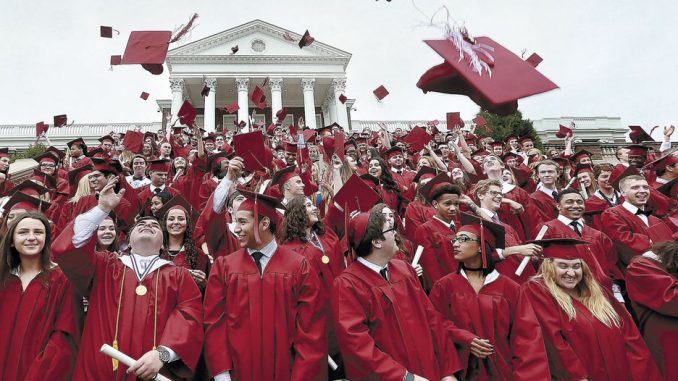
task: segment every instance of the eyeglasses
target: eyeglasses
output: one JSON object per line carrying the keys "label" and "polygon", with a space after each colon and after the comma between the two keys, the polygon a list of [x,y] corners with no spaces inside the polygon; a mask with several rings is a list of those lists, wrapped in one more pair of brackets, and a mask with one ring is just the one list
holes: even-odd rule
{"label": "eyeglasses", "polygon": [[41,163],[40,166],[43,167],[50,168],[54,168],[56,167],[55,164],[47,163]]}
{"label": "eyeglasses", "polygon": [[492,197],[503,196],[503,193],[500,191],[488,191],[487,193],[491,195]]}
{"label": "eyeglasses", "polygon": [[392,231],[396,231],[398,229],[395,227],[396,226],[392,227],[384,231],[382,231],[382,234],[385,234]]}
{"label": "eyeglasses", "polygon": [[474,239],[467,236],[460,236],[459,238],[455,237],[450,240],[450,241],[453,245],[455,242],[464,243],[469,241],[480,242],[480,240],[478,239]]}

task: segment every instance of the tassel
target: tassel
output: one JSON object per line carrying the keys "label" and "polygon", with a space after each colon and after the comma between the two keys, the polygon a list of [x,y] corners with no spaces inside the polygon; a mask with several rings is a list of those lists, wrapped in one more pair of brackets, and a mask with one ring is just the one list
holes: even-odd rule
{"label": "tassel", "polygon": [[483,270],[488,268],[487,253],[486,254],[485,236],[483,222],[483,218],[480,218],[480,234],[481,256],[482,266]]}
{"label": "tassel", "polygon": [[193,29],[193,24],[195,20],[198,16],[195,12],[191,17],[188,23],[177,32],[172,38],[169,43],[173,43],[178,41],[186,34]]}
{"label": "tassel", "polygon": [[[112,358],[112,367],[114,372],[118,370],[118,360],[114,358]],[[117,340],[114,340],[112,344],[112,347],[117,350],[118,350],[118,344]]]}
{"label": "tassel", "polygon": [[261,240],[259,232],[258,203],[258,199],[257,195],[255,195],[254,206],[254,210],[253,212],[254,216],[254,220],[253,224],[255,240],[257,244],[261,244]]}

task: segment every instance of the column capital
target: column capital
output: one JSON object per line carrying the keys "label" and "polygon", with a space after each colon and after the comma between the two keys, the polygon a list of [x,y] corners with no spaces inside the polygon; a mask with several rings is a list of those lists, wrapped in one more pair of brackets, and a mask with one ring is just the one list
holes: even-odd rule
{"label": "column capital", "polygon": [[280,91],[282,90],[283,78],[269,78],[269,86],[272,92],[273,91]]}
{"label": "column capital", "polygon": [[182,78],[170,78],[169,81],[170,81],[170,85],[172,92],[183,92],[184,86],[184,79]]}
{"label": "column capital", "polygon": [[303,91],[312,91],[314,90],[314,86],[315,80],[314,78],[303,78],[301,81],[301,83]]}
{"label": "column capital", "polygon": [[248,91],[249,89],[249,78],[241,77],[236,77],[235,79],[237,86],[238,91]]}
{"label": "column capital", "polygon": [[336,92],[343,92],[345,91],[346,83],[346,79],[344,78],[334,78],[336,79],[332,79],[332,87],[335,93]]}
{"label": "column capital", "polygon": [[210,91],[213,92],[217,91],[216,90],[217,84],[217,79],[215,78],[205,78],[204,83],[206,86],[210,87]]}

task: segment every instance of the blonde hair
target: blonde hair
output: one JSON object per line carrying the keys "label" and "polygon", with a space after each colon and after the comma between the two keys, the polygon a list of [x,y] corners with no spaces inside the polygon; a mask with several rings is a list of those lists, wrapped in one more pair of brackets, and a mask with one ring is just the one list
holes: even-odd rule
{"label": "blonde hair", "polygon": [[75,193],[73,197],[68,201],[71,203],[76,204],[81,198],[86,196],[92,194],[91,187],[89,181],[89,175],[85,175],[79,180],[77,188]]}
{"label": "blonde hair", "polygon": [[[581,263],[582,273],[582,280],[577,284],[576,288],[580,296],[579,300],[591,313],[594,317],[604,324],[609,327],[615,326],[620,328],[620,317],[604,294],[598,282],[594,279],[590,269],[582,259]],[[576,318],[576,311],[572,301],[572,297],[563,290],[556,282],[556,268],[552,258],[545,258],[540,268],[539,273],[535,278],[542,278],[546,287],[558,304],[568,316],[570,320]]]}

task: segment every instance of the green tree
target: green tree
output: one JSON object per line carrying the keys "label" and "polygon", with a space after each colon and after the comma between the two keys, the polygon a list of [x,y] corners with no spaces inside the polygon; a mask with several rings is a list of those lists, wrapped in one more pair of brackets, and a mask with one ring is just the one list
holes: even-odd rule
{"label": "green tree", "polygon": [[17,151],[11,155],[10,162],[14,163],[13,162],[20,159],[32,158],[41,154],[45,152],[47,148],[44,144],[38,144],[36,145],[29,145],[27,149],[22,151]]}
{"label": "green tree", "polygon": [[488,122],[484,127],[476,128],[476,134],[483,137],[491,137],[496,141],[505,141],[508,136],[512,134],[521,137],[529,135],[535,138],[535,146],[541,147],[541,142],[532,123],[529,119],[524,119],[521,112],[517,111],[513,114],[505,116],[496,115],[482,109],[478,114],[484,118]]}

